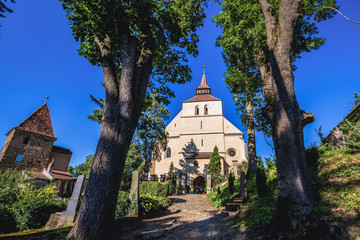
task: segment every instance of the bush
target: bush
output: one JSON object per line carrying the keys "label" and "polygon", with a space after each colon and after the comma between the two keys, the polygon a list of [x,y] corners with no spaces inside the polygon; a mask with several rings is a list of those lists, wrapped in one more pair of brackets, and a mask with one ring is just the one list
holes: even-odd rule
{"label": "bush", "polygon": [[12,205],[15,201],[16,203],[20,190],[17,188],[13,188],[8,187],[4,188],[0,188],[0,204],[8,205]]}
{"label": "bush", "polygon": [[46,223],[52,213],[63,211],[65,208],[65,204],[59,198],[59,201],[50,201],[47,199],[39,198],[35,198],[30,200],[26,199],[16,202],[13,206],[13,211],[18,230],[22,231],[30,229],[39,228],[43,227]]}
{"label": "bush", "polygon": [[158,211],[162,209],[165,209],[170,206],[171,202],[171,200],[165,197],[158,197],[146,195],[141,195],[140,198],[140,210],[144,218],[149,217],[154,214]]}
{"label": "bush", "polygon": [[48,187],[37,189],[32,186],[26,186],[21,192],[18,201],[12,205],[12,209],[14,218],[16,223],[17,229],[21,231],[36,228],[40,228],[44,226],[52,213],[65,210],[65,204],[55,193],[55,187]]}
{"label": "bush", "polygon": [[168,193],[169,185],[168,181],[167,183],[163,183],[150,181],[145,181],[141,183],[140,192],[141,195],[145,195],[158,196],[167,197]]}
{"label": "bush", "polygon": [[16,230],[16,224],[14,219],[10,208],[4,204],[0,203],[0,234],[2,233],[15,232]]}
{"label": "bush", "polygon": [[129,198],[129,194],[127,192],[121,191],[120,190],[118,197],[116,208],[115,216],[120,216],[125,217],[129,213],[130,209],[131,202]]}
{"label": "bush", "polygon": [[234,197],[239,195],[240,193],[240,179],[236,179],[234,182],[234,192],[232,195],[229,188],[229,183],[226,184],[217,188],[217,190],[214,190],[210,193],[207,196],[210,201],[214,207],[220,207],[225,205],[225,203],[230,202]]}

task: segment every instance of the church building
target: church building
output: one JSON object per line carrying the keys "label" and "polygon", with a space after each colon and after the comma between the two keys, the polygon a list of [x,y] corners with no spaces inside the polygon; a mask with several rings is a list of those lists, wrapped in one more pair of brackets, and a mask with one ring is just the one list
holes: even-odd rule
{"label": "church building", "polygon": [[155,174],[159,179],[164,180],[169,171],[170,164],[173,163],[176,170],[182,174],[188,186],[192,187],[199,186],[204,190],[208,164],[210,160],[210,156],[216,146],[218,147],[222,168],[222,174],[226,176],[240,163],[247,160],[247,147],[246,142],[243,138],[243,133],[223,116],[223,101],[211,95],[211,89],[207,84],[206,76],[204,71],[200,85],[196,90],[196,95],[192,98],[182,103],[182,109],[166,128],[168,135],[168,143],[166,151],[161,156],[161,160],[152,162],[150,173],[154,178]]}

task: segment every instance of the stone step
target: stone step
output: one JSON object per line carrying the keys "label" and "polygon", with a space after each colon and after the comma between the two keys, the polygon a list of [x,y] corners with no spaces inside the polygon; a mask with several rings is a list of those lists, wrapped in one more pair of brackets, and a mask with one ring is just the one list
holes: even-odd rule
{"label": "stone step", "polygon": [[226,203],[225,208],[226,211],[232,211],[234,212],[239,210],[241,205],[240,203]]}

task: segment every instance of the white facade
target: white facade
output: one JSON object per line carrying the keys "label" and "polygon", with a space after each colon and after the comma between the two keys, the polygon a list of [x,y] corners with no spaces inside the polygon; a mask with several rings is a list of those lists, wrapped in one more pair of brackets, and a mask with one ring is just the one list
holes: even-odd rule
{"label": "white facade", "polygon": [[191,99],[182,103],[182,109],[166,128],[168,135],[168,149],[162,155],[160,161],[153,162],[151,168],[151,174],[159,177],[168,173],[171,161],[175,168],[182,171],[182,174],[186,174],[188,179],[187,183],[191,186],[193,184],[193,180],[200,176],[206,177],[207,167],[209,163],[210,154],[212,153],[215,146],[217,146],[221,157],[222,167],[222,173],[226,175],[232,170],[234,164],[239,164],[243,161],[247,161],[247,150],[246,142],[243,138],[243,133],[227,120],[223,115],[222,100],[216,98],[210,95],[211,89],[207,86],[205,74],[204,73],[201,84],[197,90],[197,95]]}

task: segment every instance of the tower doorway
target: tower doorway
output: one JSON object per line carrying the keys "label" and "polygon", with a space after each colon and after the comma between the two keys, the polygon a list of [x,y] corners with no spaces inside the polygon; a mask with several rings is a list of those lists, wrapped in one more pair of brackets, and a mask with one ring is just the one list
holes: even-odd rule
{"label": "tower doorway", "polygon": [[202,194],[205,190],[205,178],[202,176],[198,176],[193,182],[194,193]]}

